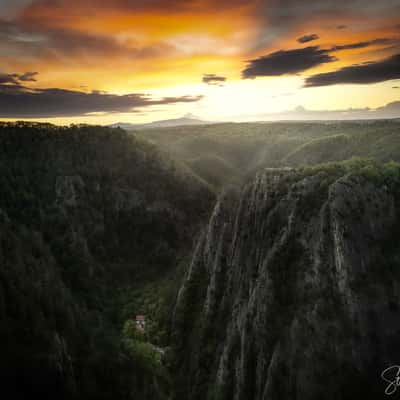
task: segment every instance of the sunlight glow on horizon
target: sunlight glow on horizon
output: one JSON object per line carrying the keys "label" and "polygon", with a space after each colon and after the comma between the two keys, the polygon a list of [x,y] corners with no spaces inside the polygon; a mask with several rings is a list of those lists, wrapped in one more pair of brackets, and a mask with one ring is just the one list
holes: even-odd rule
{"label": "sunlight glow on horizon", "polygon": [[[18,84],[31,89],[57,89],[88,93],[96,91],[117,95],[146,94],[155,99],[175,97],[202,96],[200,101],[139,106],[132,112],[111,112],[61,117],[41,117],[31,119],[66,124],[76,122],[107,124],[120,121],[136,123],[179,117],[187,113],[192,113],[205,120],[218,121],[248,119],[266,114],[291,110],[298,106],[313,110],[342,110],[350,108],[375,108],[400,100],[399,80],[390,79],[362,84],[344,84],[307,88],[302,87],[306,78],[317,74],[328,73],[357,64],[383,60],[400,52],[400,26],[391,1],[383,0],[381,6],[371,5],[360,11],[341,0],[336,5],[326,4],[333,10],[329,13],[299,0],[290,0],[284,15],[279,12],[279,6],[269,0],[231,1],[222,0],[218,5],[209,0],[184,1],[176,0],[168,7],[163,3],[120,2],[115,0],[106,0],[98,6],[91,0],[60,0],[56,2],[41,0],[18,0],[14,2],[7,1],[2,12],[5,26],[0,47],[2,62],[1,76],[22,75],[29,71],[39,72],[35,80],[22,81]],[[272,53],[302,50],[308,47],[316,48],[315,59],[294,73],[278,73],[263,77],[261,72],[255,79],[242,79],[242,71],[253,61]],[[208,74],[225,78],[221,85],[202,83],[202,77]],[[298,40],[302,35],[316,34],[316,39],[302,43]],[[6,82],[1,90],[19,89],[11,82]],[[354,46],[332,51],[337,46]],[[294,59],[293,64],[305,62]],[[4,120],[29,118],[0,118]]]}

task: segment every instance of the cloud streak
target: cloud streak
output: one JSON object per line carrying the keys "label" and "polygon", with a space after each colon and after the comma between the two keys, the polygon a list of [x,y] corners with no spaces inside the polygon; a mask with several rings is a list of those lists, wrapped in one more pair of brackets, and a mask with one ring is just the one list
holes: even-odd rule
{"label": "cloud streak", "polygon": [[[310,46],[303,48],[288,50],[282,50],[265,55],[255,59],[249,60],[246,67],[242,72],[242,79],[253,78],[265,76],[277,76],[298,74],[323,64],[329,63],[338,60],[332,53],[347,50],[365,48],[372,46],[380,46],[399,43],[399,39],[395,38],[377,38],[371,40],[345,44],[343,45],[336,45],[330,48],[324,49],[319,46]],[[313,33],[302,37],[297,40],[299,42],[306,42],[314,40],[319,37]],[[386,68],[385,64],[382,69]]]}
{"label": "cloud streak", "polygon": [[[362,19],[365,25],[369,24],[373,25],[375,21],[381,21],[386,18],[391,18],[395,15],[400,15],[400,3],[396,0],[384,0],[373,2],[366,0],[355,0],[351,1],[345,0],[284,0],[258,1],[257,14],[264,23],[260,27],[259,35],[254,45],[256,51],[260,50],[266,46],[273,45],[284,37],[288,38],[301,27],[324,21],[346,21],[350,19]],[[339,24],[340,29],[345,29],[345,24]]]}
{"label": "cloud streak", "polygon": [[243,79],[254,78],[262,76],[279,76],[283,75],[296,74],[326,63],[336,61],[336,58],[330,55],[328,50],[322,49],[317,46],[310,46],[305,48],[290,50],[282,50],[248,61],[247,67],[242,72]]}
{"label": "cloud streak", "polygon": [[305,43],[319,39],[319,37],[318,35],[314,33],[314,34],[305,35],[297,39],[297,42],[301,43]]}
{"label": "cloud streak", "polygon": [[36,82],[36,77],[38,74],[38,72],[27,72],[23,74],[8,74],[0,73],[0,85],[5,85],[9,84],[12,85],[17,85],[22,82]]}
{"label": "cloud streak", "polygon": [[153,13],[161,12],[165,14],[180,13],[197,13],[212,12],[246,6],[250,3],[251,4],[257,5],[258,1],[238,0],[223,0],[216,2],[213,0],[170,0],[167,2],[164,0],[105,0],[98,2],[91,0],[59,0],[55,1],[49,0],[34,0],[31,5],[24,10],[23,15],[24,19],[37,20],[43,15],[56,16],[61,16],[65,15],[68,17],[75,16],[75,10],[92,11],[95,6],[98,12],[110,12],[110,11],[122,13],[133,12],[155,12]]}
{"label": "cloud streak", "polygon": [[152,58],[173,54],[175,50],[173,46],[162,42],[144,46],[136,46],[128,41],[118,40],[114,37],[96,33],[87,33],[64,27],[49,26],[18,21],[11,22],[0,19],[0,55],[18,57],[19,59],[58,60],[65,62],[65,57],[74,58],[81,63],[95,61],[99,58],[109,57],[122,58],[128,60]]}
{"label": "cloud streak", "polygon": [[353,43],[348,44],[344,45],[337,45],[331,48],[330,51],[336,51],[353,49],[357,49],[364,48],[377,45],[385,45],[389,44],[396,43],[398,40],[391,38],[379,38],[372,40]]}
{"label": "cloud streak", "polygon": [[[165,105],[179,103],[195,102],[201,99],[201,96],[166,97],[159,99],[155,99],[145,94],[135,93],[124,95],[117,95],[104,92],[95,91],[88,93],[78,91],[55,88],[51,88],[33,89],[20,84],[21,77],[28,81],[32,79],[32,73],[27,73],[22,75],[12,74],[6,74],[0,75],[0,117],[11,118],[33,118],[56,117],[65,117],[80,116],[95,113],[130,113],[140,111],[142,108],[157,105]],[[15,76],[19,78],[12,78]]]}
{"label": "cloud streak", "polygon": [[37,81],[36,77],[38,74],[38,72],[27,72],[21,75],[18,75],[18,77],[19,81],[26,82],[35,82]]}
{"label": "cloud streak", "polygon": [[202,78],[202,82],[207,84],[210,85],[222,85],[227,79],[227,78],[223,76],[219,76],[215,74],[204,74]]}
{"label": "cloud streak", "polygon": [[381,82],[396,79],[400,79],[400,54],[397,54],[382,60],[344,67],[338,70],[330,72],[313,75],[305,79],[305,87],[313,87],[326,86],[340,84],[368,84]]}

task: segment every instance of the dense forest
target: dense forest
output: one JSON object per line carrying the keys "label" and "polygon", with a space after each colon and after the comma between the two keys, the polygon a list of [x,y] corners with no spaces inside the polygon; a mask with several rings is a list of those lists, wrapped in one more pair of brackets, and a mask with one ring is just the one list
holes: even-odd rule
{"label": "dense forest", "polygon": [[[374,356],[382,346],[397,349],[394,338],[397,334],[394,310],[399,308],[398,281],[399,255],[397,251],[399,200],[400,123],[395,121],[364,122],[235,124],[150,129],[134,132],[98,126],[76,125],[65,127],[28,122],[0,123],[0,377],[3,390],[12,394],[12,398],[109,399],[261,399],[265,389],[273,399],[298,397],[299,393],[293,384],[288,392],[280,391],[283,384],[277,377],[282,369],[294,380],[301,379],[293,373],[295,366],[283,365],[279,360],[292,356],[293,347],[302,347],[308,336],[321,340],[314,330],[320,326],[324,335],[333,335],[340,352],[322,364],[327,375],[331,368],[351,367],[354,360],[343,356],[361,334],[365,351]],[[310,366],[324,352],[329,343],[323,342],[319,348],[309,348],[309,365],[299,364],[313,380],[316,376]],[[354,318],[367,330],[367,340],[358,328],[348,334],[354,339],[342,342],[339,334],[356,325]],[[277,375],[268,383],[262,377],[274,353],[276,358],[271,368]],[[320,248],[327,249],[329,273],[320,268]],[[330,285],[335,287],[315,311],[312,306]],[[135,315],[146,315],[146,330],[139,330],[135,324]],[[293,323],[302,341],[287,345]],[[338,272],[335,248],[341,250],[346,267]],[[366,380],[371,370],[361,366],[353,375]],[[303,390],[321,396],[319,388],[298,385]],[[379,315],[391,318],[390,330],[380,319]],[[384,351],[379,365],[392,360]],[[365,258],[353,254],[353,241]],[[332,374],[331,385],[349,383],[336,381]],[[366,299],[375,295],[376,307]],[[304,310],[308,324],[300,317]]]}
{"label": "dense forest", "polygon": [[[153,146],[118,129],[83,126],[64,128],[40,124],[1,124],[0,131],[0,264],[0,334],[2,387],[24,398],[39,394],[42,398],[64,398],[105,399],[128,398],[155,399],[165,394],[166,377],[154,345],[164,346],[168,335],[168,317],[179,282],[181,265],[188,255],[200,223],[207,217],[215,197],[208,186],[182,166],[165,156]],[[129,322],[137,314],[146,314],[149,320],[146,337],[138,338],[129,329]]]}

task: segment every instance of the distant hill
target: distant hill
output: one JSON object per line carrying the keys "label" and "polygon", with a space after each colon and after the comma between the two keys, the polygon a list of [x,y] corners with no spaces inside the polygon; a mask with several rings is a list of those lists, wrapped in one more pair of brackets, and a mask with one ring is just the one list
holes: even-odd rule
{"label": "distant hill", "polygon": [[151,128],[163,128],[181,126],[202,125],[213,124],[209,121],[202,120],[191,114],[187,114],[182,117],[174,119],[161,120],[143,124],[135,124],[129,123],[119,122],[109,125],[109,127],[115,128],[119,127],[126,130],[133,130]]}
{"label": "distant hill", "polygon": [[307,109],[301,105],[291,110],[273,113],[269,112],[256,115],[241,116],[242,120],[257,121],[261,122],[276,121],[342,121],[346,120],[351,121],[364,121],[386,119],[400,119],[400,101],[394,101],[383,106],[376,108],[353,108],[333,110],[313,110]]}
{"label": "distant hill", "polygon": [[298,122],[226,123],[199,126],[162,128],[135,131],[135,135],[152,142],[176,159],[184,163],[196,174],[215,187],[221,187],[227,183],[231,183],[262,167],[294,167],[306,164],[316,164],[331,161],[341,161],[355,157],[373,158],[381,162],[400,161],[400,136],[398,132],[400,124],[397,120],[369,120],[365,121]]}

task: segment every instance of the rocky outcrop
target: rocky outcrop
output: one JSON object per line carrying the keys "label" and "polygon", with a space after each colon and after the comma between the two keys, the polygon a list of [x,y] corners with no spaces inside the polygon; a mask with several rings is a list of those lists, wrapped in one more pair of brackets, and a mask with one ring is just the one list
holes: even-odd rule
{"label": "rocky outcrop", "polygon": [[55,184],[55,190],[57,198],[57,203],[61,205],[76,207],[78,203],[78,198],[80,198],[84,189],[85,185],[81,177],[79,176],[57,176]]}
{"label": "rocky outcrop", "polygon": [[238,400],[384,398],[385,383],[379,375],[385,368],[400,362],[400,273],[398,240],[399,226],[399,192],[383,178],[379,181],[340,168],[336,171],[321,168],[303,171],[273,169],[264,171],[239,193],[228,192],[223,195],[215,208],[208,227],[198,244],[179,295],[174,317],[176,333],[175,342],[178,369],[177,398]]}

